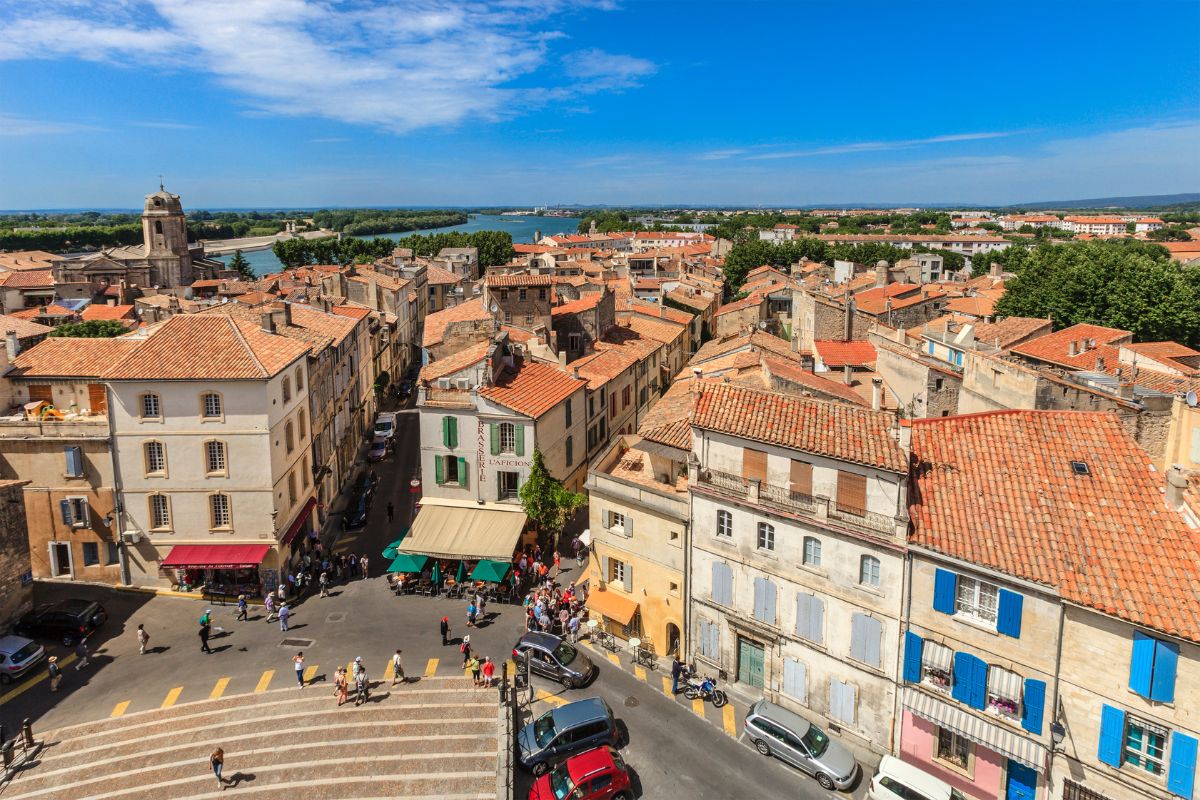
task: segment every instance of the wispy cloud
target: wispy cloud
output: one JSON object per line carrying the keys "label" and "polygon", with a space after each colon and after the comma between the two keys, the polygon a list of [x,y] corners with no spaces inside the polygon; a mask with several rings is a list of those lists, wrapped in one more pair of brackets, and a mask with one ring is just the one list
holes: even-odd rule
{"label": "wispy cloud", "polygon": [[66,121],[44,120],[34,119],[10,114],[0,113],[0,137],[16,137],[69,134],[104,130],[98,126]]}
{"label": "wispy cloud", "polygon": [[748,151],[743,148],[731,148],[727,149],[715,150],[698,154],[695,158],[701,161],[710,161],[725,160],[744,154]]}
{"label": "wispy cloud", "polygon": [[[654,64],[644,59],[592,49],[572,53],[559,70],[549,69],[549,43],[564,36],[553,25],[573,6],[607,7],[587,0],[504,0],[492,3],[451,0],[394,0],[354,6],[317,0],[125,0],[117,3],[89,3],[78,0],[46,0],[36,3],[0,0],[0,18],[5,18],[0,60],[68,58],[173,68],[185,65],[205,71],[238,92],[252,110],[287,116],[316,116],[402,132],[425,126],[456,124],[470,118],[497,120],[557,98],[630,87],[654,71]],[[518,91],[511,84],[518,79],[530,85]]]}
{"label": "wispy cloud", "polygon": [[189,130],[198,128],[199,126],[193,124],[165,121],[136,121],[129,124],[139,127],[155,129],[178,130]]}
{"label": "wispy cloud", "polygon": [[1009,132],[981,132],[940,135],[926,138],[890,141],[875,141],[840,144],[799,150],[779,151],[748,156],[748,160],[767,160],[801,158],[821,156],[910,149],[930,145],[1000,138],[1016,135],[1016,131]]}

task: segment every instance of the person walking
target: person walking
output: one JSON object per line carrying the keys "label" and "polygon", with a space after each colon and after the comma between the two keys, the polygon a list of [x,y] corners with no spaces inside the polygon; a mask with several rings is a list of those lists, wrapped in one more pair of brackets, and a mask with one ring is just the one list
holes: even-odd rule
{"label": "person walking", "polygon": [[568,630],[569,638],[572,643],[578,642],[580,623],[580,618],[578,614],[571,616],[568,622]]}
{"label": "person walking", "polygon": [[583,564],[584,548],[583,544],[577,536],[572,542],[572,549],[573,547],[577,567],[581,568]]}
{"label": "person walking", "polygon": [[277,598],[281,606],[286,600],[286,583],[281,582],[278,587],[277,592]]}
{"label": "person walking", "polygon": [[495,664],[490,656],[485,658],[482,666],[483,684],[486,687],[491,687],[493,683],[495,668]]}
{"label": "person walking", "polygon": [[442,645],[445,646],[449,644],[450,627],[448,617],[443,616],[440,621],[440,631],[442,639]]}
{"label": "person walking", "polygon": [[394,518],[394,507],[393,502],[389,501],[386,508],[387,519],[388,523],[392,523]]}
{"label": "person walking", "polygon": [[143,624],[139,624],[137,631],[137,638],[139,646],[139,650],[140,654],[146,654],[146,646],[150,638],[148,634],[145,630]]}
{"label": "person walking", "polygon": [[393,677],[392,686],[395,686],[399,683],[406,683],[406,678],[402,664],[402,649],[397,649],[392,657]]}
{"label": "person walking", "polygon": [[348,700],[348,682],[345,667],[339,667],[335,672],[335,695],[338,701],[337,704],[339,707]]}
{"label": "person walking", "polygon": [[673,658],[671,669],[672,691],[672,695],[678,694],[678,689],[679,681],[684,669],[684,665],[677,653]]}
{"label": "person walking", "polygon": [[273,593],[268,592],[265,597],[264,603],[264,607],[267,613],[265,622],[270,623],[275,616],[275,612],[276,610]]}
{"label": "person walking", "polygon": [[285,601],[280,607],[278,616],[280,625],[280,630],[284,632],[288,631],[288,623],[291,612],[289,607]]}
{"label": "person walking", "polygon": [[62,673],[61,669],[58,665],[58,660],[57,656],[50,656],[48,660],[49,686],[49,690],[53,693],[57,691],[62,678]]}
{"label": "person walking", "polygon": [[554,578],[557,579],[560,573],[560,554],[556,551],[554,554],[553,562],[554,566]]}
{"label": "person walking", "polygon": [[209,647],[208,640],[211,633],[211,627],[207,624],[201,624],[198,634],[201,641],[201,651],[210,654],[213,652]]}
{"label": "person walking", "polygon": [[477,608],[473,600],[468,604],[467,611],[467,628],[476,627],[475,624],[477,612]]}
{"label": "person walking", "polygon": [[77,644],[75,650],[76,655],[78,660],[75,666],[75,672],[89,665],[88,651],[88,647],[86,642],[86,638],[81,638]]}
{"label": "person walking", "polygon": [[329,580],[328,573],[324,570],[320,575],[319,579],[320,591],[320,597],[329,597],[329,587],[328,589]]}
{"label": "person walking", "polygon": [[211,609],[206,609],[202,614],[199,620],[199,625],[211,625]]}
{"label": "person walking", "polygon": [[471,653],[470,634],[463,636],[463,641],[460,647],[460,651],[463,655],[463,666],[465,667],[470,659]]}
{"label": "person walking", "polygon": [[479,687],[480,685],[480,672],[481,664],[477,657],[470,657],[464,665],[466,669],[470,670],[472,677],[474,686]]}
{"label": "person walking", "polygon": [[304,688],[304,679],[303,675],[305,667],[303,652],[299,651],[293,658],[294,667],[296,678],[299,688]]}
{"label": "person walking", "polygon": [[210,764],[219,786],[224,790],[227,785],[225,780],[222,776],[222,772],[224,763],[224,753],[222,748],[217,747],[210,756]]}
{"label": "person walking", "polygon": [[248,621],[248,602],[245,594],[239,594],[238,599],[238,609],[235,621]]}
{"label": "person walking", "polygon": [[485,611],[486,605],[486,598],[481,592],[476,594],[475,598],[477,609],[477,618],[486,619]]}

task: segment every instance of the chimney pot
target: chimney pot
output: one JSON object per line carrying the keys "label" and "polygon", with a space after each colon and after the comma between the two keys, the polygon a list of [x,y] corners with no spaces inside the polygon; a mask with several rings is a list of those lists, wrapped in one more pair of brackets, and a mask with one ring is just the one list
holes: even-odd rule
{"label": "chimney pot", "polygon": [[270,310],[264,310],[261,314],[261,328],[264,332],[271,333],[275,333],[275,324],[273,315]]}
{"label": "chimney pot", "polygon": [[1172,464],[1166,474],[1166,494],[1165,498],[1167,506],[1173,510],[1179,509],[1184,503],[1184,492],[1187,486],[1187,479],[1182,470],[1181,464]]}
{"label": "chimney pot", "polygon": [[877,411],[881,409],[882,403],[882,395],[883,379],[879,377],[872,377],[872,409]]}
{"label": "chimney pot", "polygon": [[1095,370],[1098,372],[1105,372],[1105,359],[1101,356],[1097,356],[1095,364]]}
{"label": "chimney pot", "polygon": [[847,363],[843,368],[843,377],[845,385],[850,386],[853,384],[853,366]]}
{"label": "chimney pot", "polygon": [[7,356],[10,363],[20,354],[20,344],[15,330],[8,330],[6,333],[6,344]]}

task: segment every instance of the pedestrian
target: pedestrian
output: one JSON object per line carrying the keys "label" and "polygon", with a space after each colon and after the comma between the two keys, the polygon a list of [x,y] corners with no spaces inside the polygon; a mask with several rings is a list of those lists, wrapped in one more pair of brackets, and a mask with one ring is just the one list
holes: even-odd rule
{"label": "pedestrian", "polygon": [[393,676],[392,687],[399,683],[406,683],[406,678],[402,664],[402,650],[398,648],[392,658]]}
{"label": "pedestrian", "polygon": [[481,593],[477,593],[475,598],[477,609],[477,618],[485,618],[485,611],[486,597]]}
{"label": "pedestrian", "polygon": [[289,621],[291,611],[285,601],[280,607],[278,616],[280,625],[280,630],[284,632],[288,631],[288,619]]}
{"label": "pedestrian", "polygon": [[303,652],[299,651],[293,658],[295,672],[296,678],[299,688],[304,688],[304,679],[303,674],[305,669]]}
{"label": "pedestrian", "polygon": [[339,667],[335,673],[335,695],[338,700],[337,705],[340,707],[343,703],[347,702],[348,696],[348,682],[345,667]]}
{"label": "pedestrian", "polygon": [[580,624],[580,618],[578,614],[571,616],[568,622],[568,628],[569,638],[572,643],[576,643],[578,640]]}
{"label": "pedestrian", "polygon": [[362,571],[362,575],[363,579],[368,579],[368,563],[369,563],[367,555],[363,555],[360,560],[360,566]]}
{"label": "pedestrian", "polygon": [[320,590],[320,597],[329,597],[328,583],[329,581],[328,573],[324,570],[320,576],[319,580]]}
{"label": "pedestrian", "polygon": [[139,645],[139,650],[140,654],[145,654],[146,650],[146,646],[150,638],[148,634],[145,630],[143,624],[139,624],[137,631],[137,638]]}
{"label": "pedestrian", "polygon": [[78,660],[75,666],[75,672],[89,665],[88,650],[86,638],[81,638],[77,644],[75,650],[76,655]]}
{"label": "pedestrian", "polygon": [[57,656],[50,656],[48,660],[49,684],[51,692],[57,692],[62,678],[62,673],[58,664],[58,660]]}
{"label": "pedestrian", "polygon": [[280,602],[281,606],[286,599],[286,583],[280,583],[277,591],[278,601]]}
{"label": "pedestrian", "polygon": [[465,667],[470,659],[471,653],[470,634],[464,636],[462,644],[460,646],[460,651],[463,655],[463,666]]}
{"label": "pedestrian", "polygon": [[199,625],[211,625],[211,609],[206,609],[202,614],[199,620]]}
{"label": "pedestrian", "polygon": [[567,627],[570,617],[570,613],[568,607],[564,604],[560,609],[558,614],[559,626],[560,626],[559,631],[561,635],[565,636],[567,632]]}
{"label": "pedestrian", "polygon": [[481,666],[480,662],[477,658],[472,656],[467,661],[464,666],[471,672],[474,686],[480,686],[480,670]]}
{"label": "pedestrian", "polygon": [[201,651],[207,653],[211,654],[213,651],[209,648],[208,641],[211,631],[210,625],[202,624],[199,630],[199,635],[201,642]]}
{"label": "pedestrian", "polygon": [[266,622],[270,623],[275,615],[274,593],[268,592],[265,597],[264,606],[267,613]]}
{"label": "pedestrian", "polygon": [[235,620],[248,621],[248,602],[245,594],[238,594],[238,610]]}
{"label": "pedestrian", "polygon": [[394,507],[393,502],[389,501],[386,508],[387,519],[388,523],[392,523],[394,518]]}
{"label": "pedestrian", "polygon": [[486,687],[492,687],[495,669],[495,664],[490,656],[485,658],[482,667],[483,679],[483,685]]}
{"label": "pedestrian", "polygon": [[554,576],[556,580],[560,573],[560,554],[556,551],[553,558],[554,570]]}
{"label": "pedestrian", "polygon": [[582,567],[583,561],[583,545],[579,538],[577,537],[572,540],[572,549],[573,549],[577,567]]}
{"label": "pedestrian", "polygon": [[356,577],[358,573],[358,559],[356,555],[352,554],[349,557],[349,577]]}
{"label": "pedestrian", "polygon": [[467,627],[476,627],[475,623],[477,612],[477,608],[473,600],[468,604],[467,613]]}
{"label": "pedestrian", "polygon": [[358,656],[352,664],[352,677],[356,680],[356,682],[361,672],[365,674],[365,665],[361,656]]}
{"label": "pedestrian", "polygon": [[224,753],[222,748],[217,747],[210,756],[210,764],[220,787],[224,790],[227,784],[222,775],[224,760]]}
{"label": "pedestrian", "polygon": [[671,669],[672,691],[672,695],[678,694],[678,685],[684,669],[684,665],[677,652],[673,658]]}
{"label": "pedestrian", "polygon": [[445,646],[449,644],[450,627],[448,617],[443,616],[440,621],[440,631],[442,639],[442,645]]}
{"label": "pedestrian", "polygon": [[289,571],[287,577],[290,593],[294,595],[296,592],[296,577],[294,572]]}

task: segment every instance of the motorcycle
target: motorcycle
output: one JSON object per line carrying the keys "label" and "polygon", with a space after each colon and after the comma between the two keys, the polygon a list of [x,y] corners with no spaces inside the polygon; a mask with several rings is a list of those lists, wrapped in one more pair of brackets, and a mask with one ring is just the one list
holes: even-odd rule
{"label": "motorcycle", "polygon": [[684,693],[688,699],[700,698],[706,701],[712,702],[715,708],[720,708],[728,703],[728,698],[725,692],[717,688],[716,679],[708,676],[701,676],[698,681],[693,680],[694,668],[685,671],[684,675],[687,682]]}

